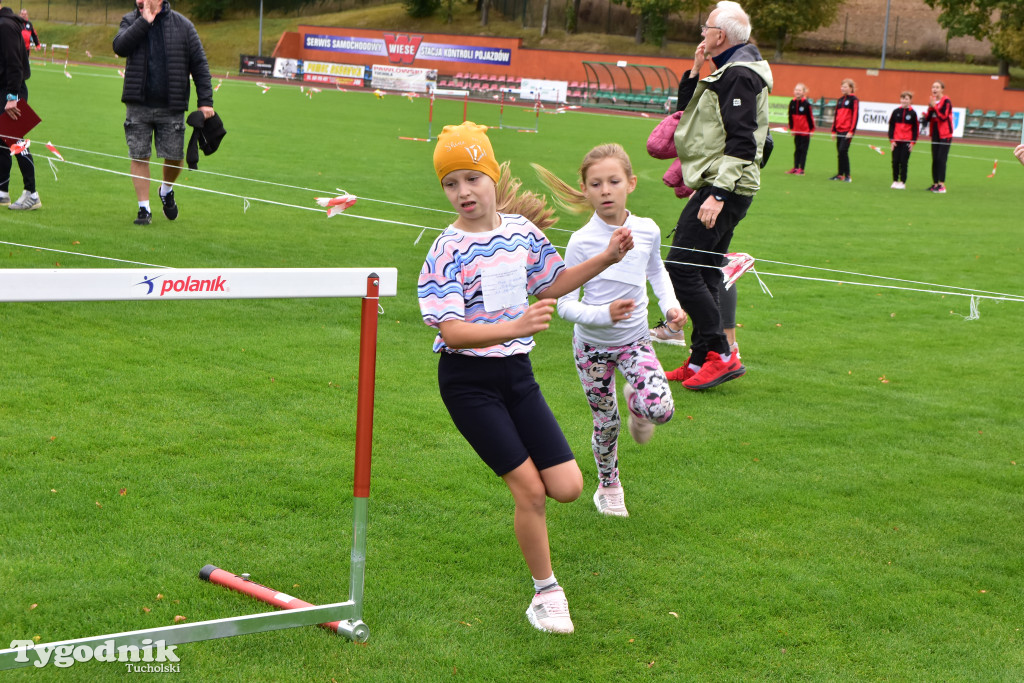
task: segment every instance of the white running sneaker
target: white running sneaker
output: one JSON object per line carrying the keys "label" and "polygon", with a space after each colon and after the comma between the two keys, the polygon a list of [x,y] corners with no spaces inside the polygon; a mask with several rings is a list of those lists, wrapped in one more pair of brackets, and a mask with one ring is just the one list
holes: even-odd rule
{"label": "white running sneaker", "polygon": [[906,189],[905,183],[903,182],[899,182],[894,185],[895,189]]}
{"label": "white running sneaker", "polygon": [[652,438],[655,427],[654,423],[644,418],[635,416],[629,409],[629,404],[635,391],[631,385],[627,382],[624,387],[623,391],[626,404],[627,416],[627,424],[630,435],[637,444],[645,444]]}
{"label": "white running sneaker", "polygon": [[893,182],[890,187],[890,189],[899,189],[899,187],[900,183],[897,181],[893,181]]}
{"label": "white running sneaker", "polygon": [[654,327],[649,330],[652,341],[674,345],[683,347],[687,346],[685,330],[674,331],[669,328],[666,322],[662,320]]}
{"label": "white running sneaker", "polygon": [[33,210],[41,208],[41,201],[37,194],[33,197],[32,192],[24,191],[17,201],[9,204],[8,209],[13,210]]}
{"label": "white running sneaker", "polygon": [[612,516],[628,517],[629,515],[624,503],[624,495],[621,483],[614,486],[606,486],[599,484],[593,498],[595,505],[600,513],[605,515]]}
{"label": "white running sneaker", "polygon": [[574,632],[574,626],[570,617],[567,601],[563,589],[559,586],[535,594],[526,614],[531,625],[537,629],[545,632],[570,634]]}

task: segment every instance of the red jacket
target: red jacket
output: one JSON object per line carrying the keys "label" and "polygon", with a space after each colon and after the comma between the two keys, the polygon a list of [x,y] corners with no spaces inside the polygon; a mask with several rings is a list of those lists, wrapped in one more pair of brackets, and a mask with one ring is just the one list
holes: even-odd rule
{"label": "red jacket", "polygon": [[944,95],[937,104],[929,106],[922,123],[929,126],[933,140],[951,140],[953,136],[953,109],[950,99]]}
{"label": "red jacket", "polygon": [[841,134],[852,133],[856,131],[859,115],[859,100],[855,95],[851,94],[842,96],[837,103],[832,129],[833,133]]}
{"label": "red jacket", "polygon": [[889,137],[890,141],[901,142],[916,142],[918,135],[918,117],[916,111],[911,107],[904,108],[902,106],[895,109],[892,113],[889,120]]}
{"label": "red jacket", "polygon": [[788,114],[790,133],[797,134],[808,135],[815,130],[815,125],[811,105],[806,98],[795,99],[790,101]]}

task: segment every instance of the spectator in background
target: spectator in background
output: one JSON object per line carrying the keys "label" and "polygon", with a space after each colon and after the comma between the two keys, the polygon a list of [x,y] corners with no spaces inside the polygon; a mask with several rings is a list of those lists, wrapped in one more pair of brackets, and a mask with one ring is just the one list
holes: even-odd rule
{"label": "spectator in background", "polygon": [[837,102],[832,129],[832,137],[836,140],[838,161],[838,173],[829,180],[852,182],[849,154],[849,149],[852,143],[852,139],[856,130],[859,116],[859,99],[854,95],[856,84],[852,79],[846,78],[841,83],[841,96]]}
{"label": "spectator in background", "polygon": [[812,111],[812,104],[806,99],[807,87],[802,83],[798,83],[794,89],[794,96],[789,105],[788,117],[789,129],[794,141],[794,167],[785,173],[789,174],[804,175],[804,171],[811,133],[816,129]]}
{"label": "spectator in background", "polygon": [[890,189],[905,189],[905,183],[907,179],[909,158],[918,135],[918,118],[915,110],[911,107],[912,93],[908,91],[903,91],[900,96],[901,106],[893,111],[889,120],[888,134],[892,156],[892,164],[893,182]]}
{"label": "spectator in background", "polygon": [[200,39],[192,23],[180,13],[172,11],[168,0],[136,0],[136,10],[123,16],[113,44],[114,53],[126,59],[122,100],[126,105],[125,135],[131,157],[131,174],[138,201],[137,226],[151,223],[149,162],[155,138],[156,153],[165,160],[159,193],[165,217],[173,222],[179,213],[172,186],[180,174],[184,157],[184,114],[189,105],[190,75],[195,84],[198,108],[207,120],[214,115],[213,92],[208,64]]}
{"label": "spectator in background", "polygon": [[[24,47],[22,36],[23,22],[9,7],[3,7],[0,0],[0,86],[5,97],[4,115],[16,120],[22,115],[18,102],[27,102],[28,93],[26,82],[30,76],[30,68],[27,51]],[[6,205],[10,210],[32,210],[41,208],[40,198],[36,191],[34,163],[30,150],[26,149],[17,155],[0,150],[0,206]],[[20,198],[11,204],[9,188],[13,156],[16,156],[24,181],[24,190]],[[5,138],[2,145],[6,147],[17,141]]]}
{"label": "spectator in background", "polygon": [[926,125],[930,129],[932,140],[932,169],[933,185],[927,189],[934,193],[946,193],[945,181],[948,156],[953,136],[953,108],[950,100],[944,93],[945,84],[941,81],[935,81],[932,85],[931,92],[930,105],[922,121],[922,131]]}
{"label": "spectator in background", "polygon": [[24,23],[22,31],[22,36],[25,42],[26,50],[39,49],[40,44],[38,36],[30,22],[27,7],[20,10],[20,16]]}

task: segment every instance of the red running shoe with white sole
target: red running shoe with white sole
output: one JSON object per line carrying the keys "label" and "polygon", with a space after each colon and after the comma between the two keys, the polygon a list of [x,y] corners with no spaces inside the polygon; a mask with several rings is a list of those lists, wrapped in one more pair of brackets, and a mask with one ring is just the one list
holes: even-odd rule
{"label": "red running shoe with white sole", "polygon": [[717,352],[709,351],[704,363],[698,372],[682,383],[685,388],[696,391],[708,389],[743,375],[747,371],[737,355],[732,355],[729,361],[725,361]]}

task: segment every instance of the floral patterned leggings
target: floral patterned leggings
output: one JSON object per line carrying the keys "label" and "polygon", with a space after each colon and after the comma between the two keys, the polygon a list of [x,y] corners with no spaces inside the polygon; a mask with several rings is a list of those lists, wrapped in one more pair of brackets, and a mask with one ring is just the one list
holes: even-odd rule
{"label": "floral patterned leggings", "polygon": [[615,375],[617,367],[635,391],[632,404],[626,407],[634,415],[658,424],[663,424],[671,419],[674,412],[674,404],[668,381],[648,338],[641,339],[625,346],[602,347],[585,343],[574,337],[573,344],[577,370],[587,399],[592,411],[594,427],[592,445],[600,482],[605,485],[618,484],[617,442],[621,421],[617,405]]}

